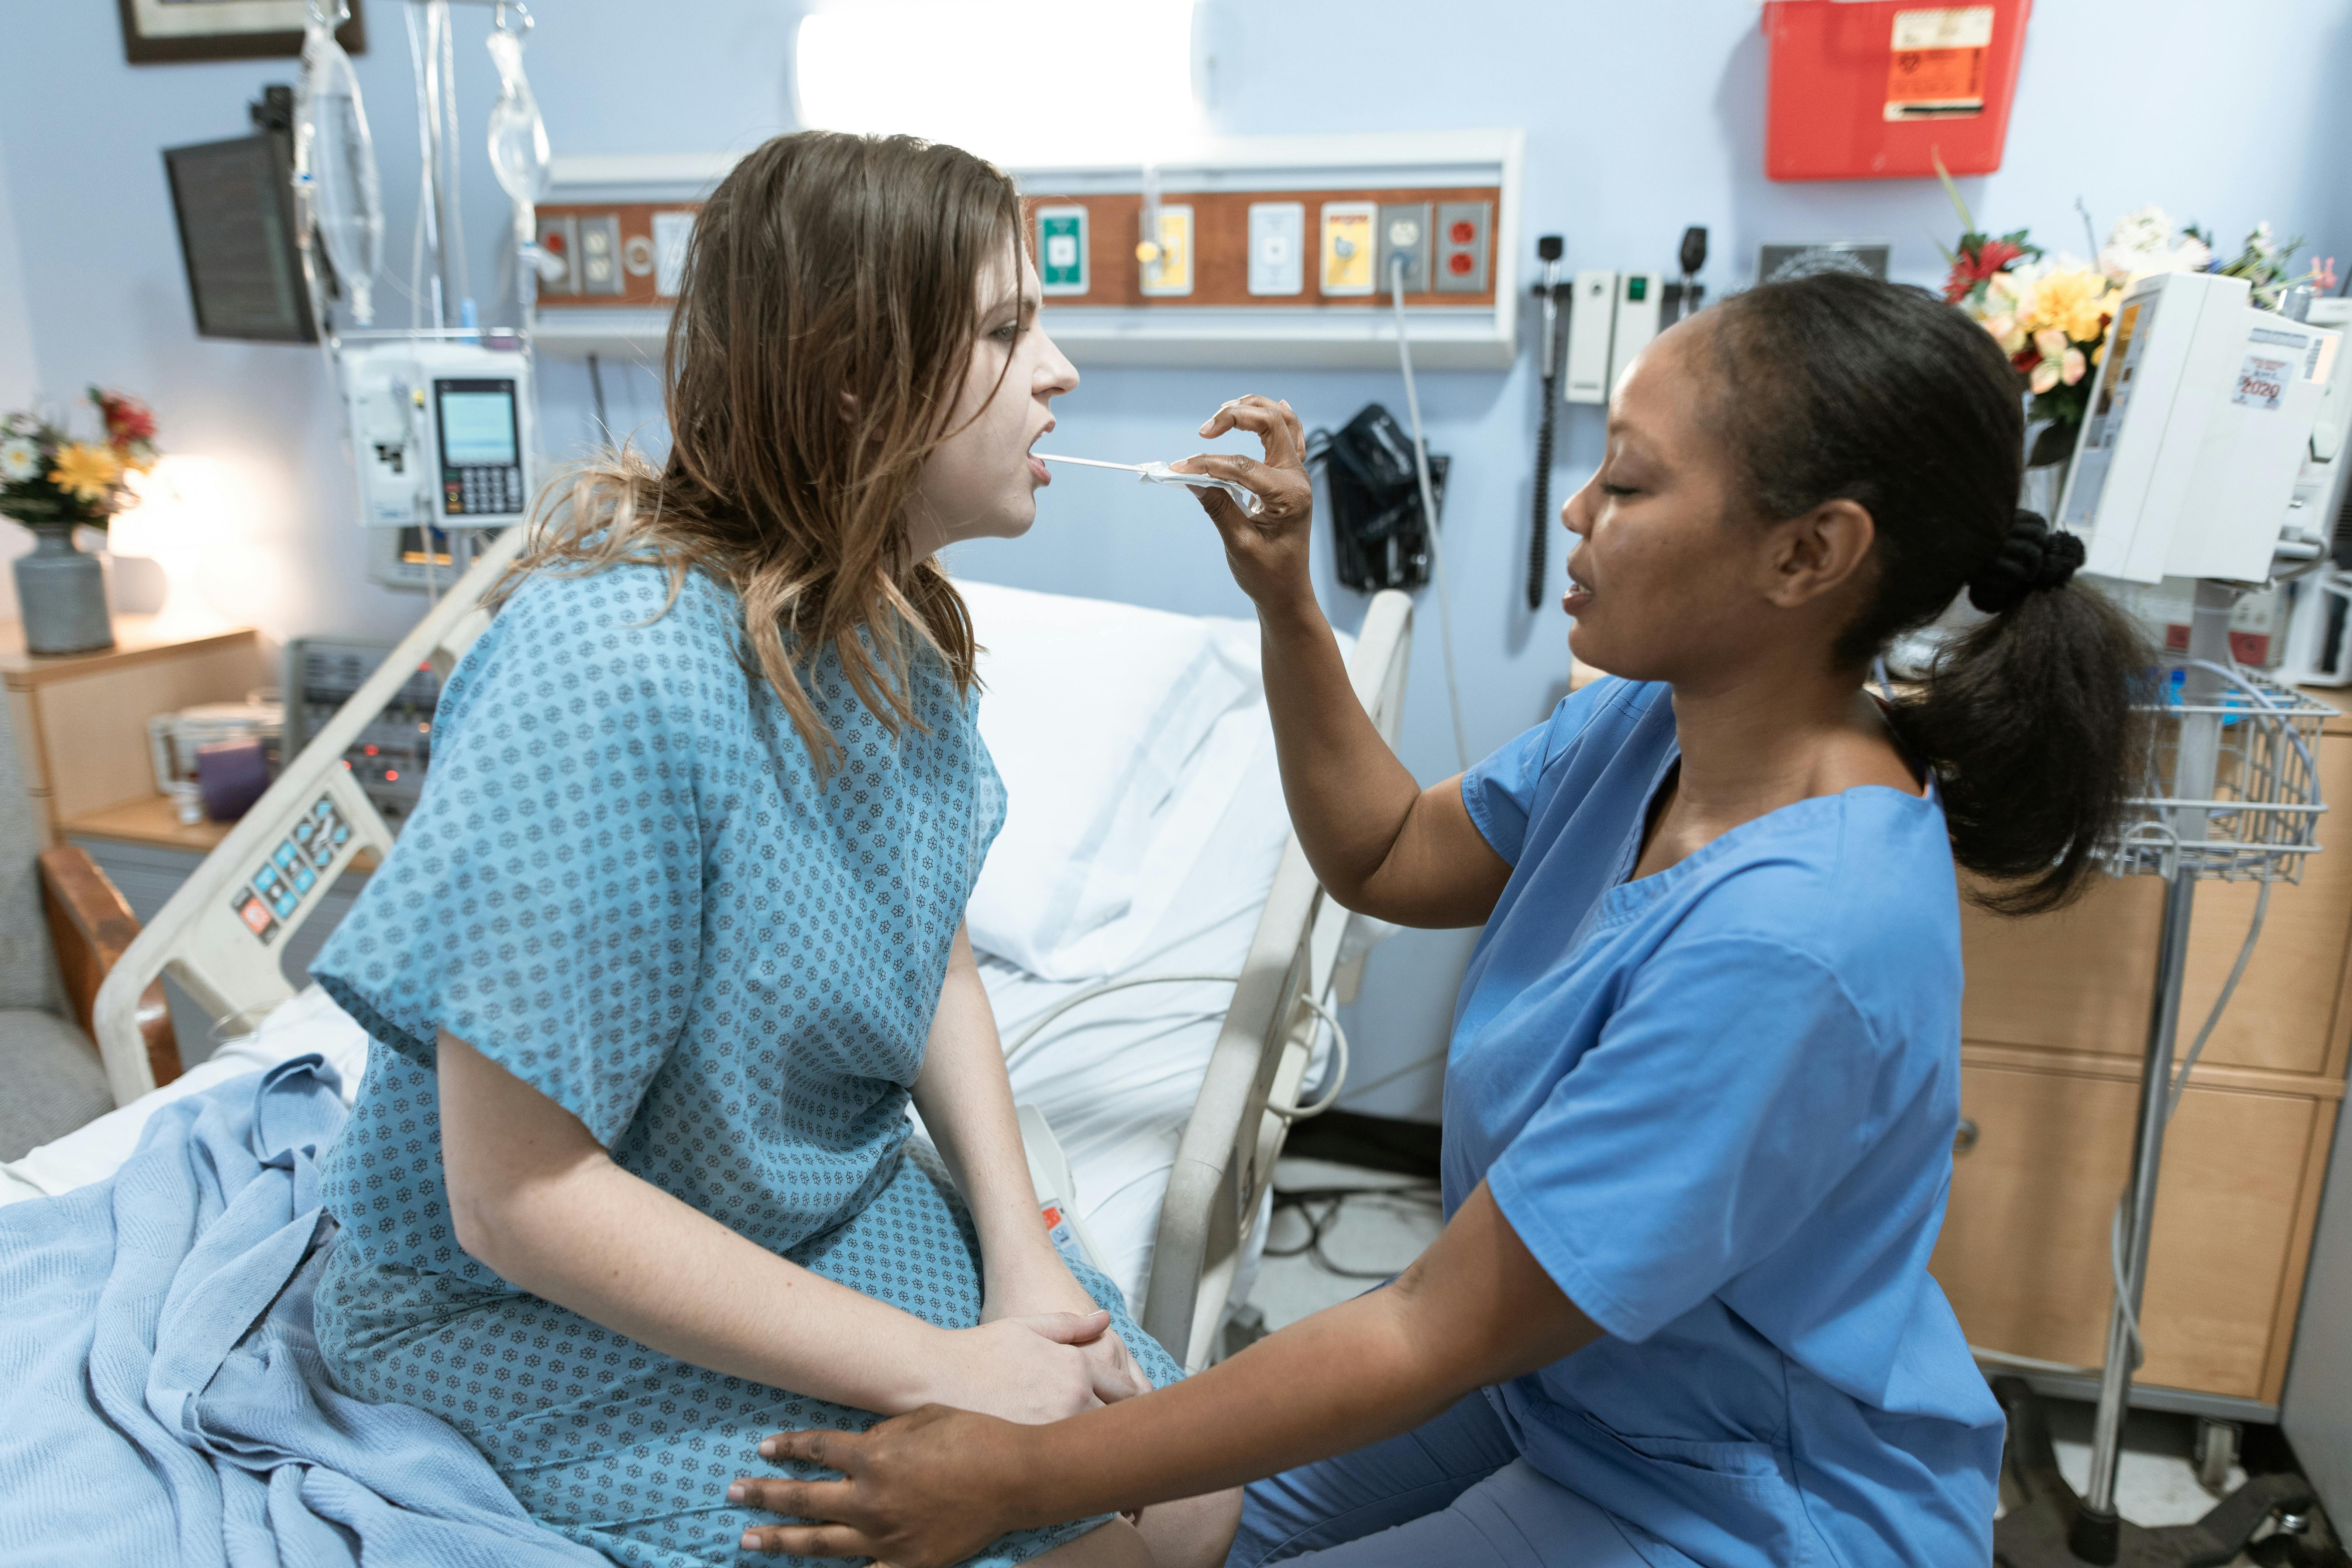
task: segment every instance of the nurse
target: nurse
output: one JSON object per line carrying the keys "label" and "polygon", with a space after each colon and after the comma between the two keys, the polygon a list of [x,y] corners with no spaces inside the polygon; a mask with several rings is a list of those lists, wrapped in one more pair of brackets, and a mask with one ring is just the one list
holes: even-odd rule
{"label": "nurse", "polygon": [[[1603,465],[1565,508],[1573,652],[1607,672],[1466,774],[1419,790],[1357,706],[1307,576],[1311,495],[1288,406],[1248,397],[1221,408],[1202,433],[1254,432],[1266,455],[1192,459],[1266,499],[1259,518],[1207,497],[1236,578],[1256,604],[1284,784],[1300,842],[1329,891],[1353,910],[1425,927],[1484,923],[1458,1001],[1444,1097],[1445,1231],[1391,1285],[1297,1323],[1187,1383],[1039,1428],[933,1407],[854,1435],[784,1433],[761,1452],[836,1468],[845,1480],[744,1479],[732,1497],[801,1520],[756,1531],[766,1550],[944,1564],[1008,1528],[1252,1482],[1229,1563],[1676,1565],[1986,1563],[2002,1420],[1927,1266],[1945,1209],[1958,1106],[1960,865],[1973,899],[2008,913],[2056,908],[2080,891],[2127,785],[2135,690],[2155,659],[2127,619],[2072,576],[2081,544],[2015,509],[2024,431],[2015,377],[1984,332],[1930,295],[1853,276],[1761,286],[1661,335],[1616,389]],[[1920,682],[1882,698],[1864,689],[1873,655],[1965,594],[1982,615]]]}

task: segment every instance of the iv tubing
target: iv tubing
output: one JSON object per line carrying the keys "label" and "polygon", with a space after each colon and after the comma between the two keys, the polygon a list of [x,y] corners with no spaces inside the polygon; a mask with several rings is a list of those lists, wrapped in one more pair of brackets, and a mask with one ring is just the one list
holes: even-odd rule
{"label": "iv tubing", "polygon": [[1402,372],[1413,437],[1416,473],[1440,607],[1441,644],[1454,742],[1460,771],[1467,772],[1469,762],[1454,657],[1450,605],[1437,512],[1432,485],[1403,309],[1403,259],[1394,256],[1391,268],[1391,296]]}

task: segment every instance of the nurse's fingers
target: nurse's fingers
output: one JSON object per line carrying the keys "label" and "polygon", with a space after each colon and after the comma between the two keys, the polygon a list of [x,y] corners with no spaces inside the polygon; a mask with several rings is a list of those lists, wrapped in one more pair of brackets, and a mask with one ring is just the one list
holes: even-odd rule
{"label": "nurse's fingers", "polygon": [[1223,404],[1201,427],[1200,436],[1211,438],[1238,428],[1257,436],[1263,443],[1267,461],[1278,467],[1297,467],[1302,460],[1305,444],[1300,423],[1287,404],[1255,395],[1248,395]]}
{"label": "nurse's fingers", "polygon": [[882,1559],[884,1547],[855,1529],[839,1526],[770,1526],[746,1531],[740,1542],[741,1549],[770,1555],[785,1554],[799,1558],[848,1558]]}
{"label": "nurse's fingers", "polygon": [[731,1485],[726,1494],[730,1504],[801,1519],[836,1522],[857,1516],[856,1506],[858,1500],[856,1483],[850,1479],[808,1480],[781,1477],[742,1477]]}

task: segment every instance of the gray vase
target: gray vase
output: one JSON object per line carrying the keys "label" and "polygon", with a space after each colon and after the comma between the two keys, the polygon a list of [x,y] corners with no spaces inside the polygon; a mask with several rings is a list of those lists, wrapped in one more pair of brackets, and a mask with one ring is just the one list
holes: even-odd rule
{"label": "gray vase", "polygon": [[114,646],[101,562],[75,546],[71,523],[30,523],[37,541],[35,551],[14,561],[14,572],[26,649],[35,655],[51,655],[94,651]]}

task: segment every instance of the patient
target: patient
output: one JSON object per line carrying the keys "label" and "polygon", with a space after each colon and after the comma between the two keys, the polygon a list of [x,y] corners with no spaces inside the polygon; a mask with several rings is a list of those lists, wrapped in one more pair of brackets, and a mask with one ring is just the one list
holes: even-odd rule
{"label": "patient", "polygon": [[[430,785],[394,850],[312,969],[373,1040],[354,1116],[325,1163],[324,1201],[343,1228],[315,1296],[319,1348],[343,1391],[433,1412],[464,1432],[544,1524],[625,1564],[734,1563],[751,1514],[718,1500],[778,1427],[858,1428],[932,1402],[1049,1422],[1179,1376],[1099,1273],[1064,1263],[1040,1224],[992,1019],[961,921],[1004,805],[976,727],[971,624],[934,552],[957,539],[1024,533],[1045,474],[1028,452],[1078,376],[1044,332],[1016,193],[999,170],[947,146],[812,132],[776,139],[746,158],[711,195],[694,229],[667,353],[667,461],[606,454],[555,495],[491,625],[446,688]],[[971,1561],[1185,1564],[1221,1557],[1239,1501],[1228,1494],[1007,1534]],[[910,1097],[940,1156],[908,1145]]]}

